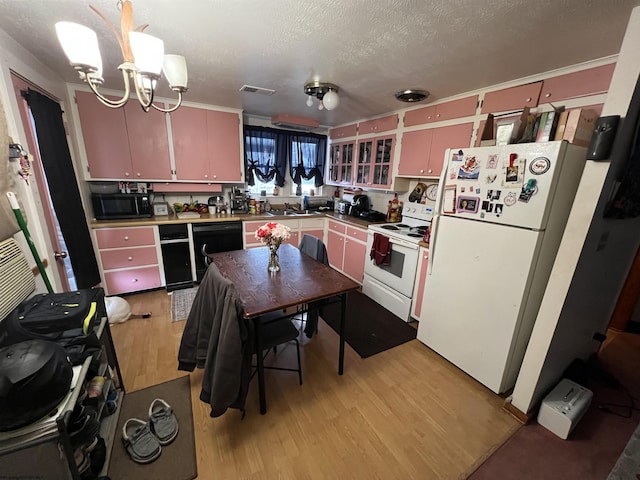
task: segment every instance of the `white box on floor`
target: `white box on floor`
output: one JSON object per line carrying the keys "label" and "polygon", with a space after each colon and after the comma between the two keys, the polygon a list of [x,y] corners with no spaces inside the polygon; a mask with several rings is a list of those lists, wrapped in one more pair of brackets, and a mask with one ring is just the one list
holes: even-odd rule
{"label": "white box on floor", "polygon": [[537,419],[538,423],[552,432],[561,438],[565,440],[586,412],[592,400],[593,394],[590,390],[568,379],[562,379],[558,384],[544,399],[540,408]]}

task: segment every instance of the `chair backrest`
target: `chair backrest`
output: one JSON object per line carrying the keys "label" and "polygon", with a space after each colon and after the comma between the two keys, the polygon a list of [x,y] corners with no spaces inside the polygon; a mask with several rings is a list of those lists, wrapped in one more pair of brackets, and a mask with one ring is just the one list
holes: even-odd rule
{"label": "chair backrest", "polygon": [[312,235],[308,234],[304,234],[301,242],[299,246],[299,250],[303,253],[328,266],[329,264],[328,256],[326,247],[323,241]]}

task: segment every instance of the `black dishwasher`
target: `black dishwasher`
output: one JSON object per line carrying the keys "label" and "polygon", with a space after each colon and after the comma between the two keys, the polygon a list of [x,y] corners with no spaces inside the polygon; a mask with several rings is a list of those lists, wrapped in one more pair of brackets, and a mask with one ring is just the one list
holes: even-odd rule
{"label": "black dishwasher", "polygon": [[188,224],[169,224],[165,225],[159,225],[159,231],[161,250],[162,254],[167,291],[172,291],[193,286],[188,230]]}
{"label": "black dishwasher", "polygon": [[241,221],[222,221],[224,222],[206,223],[192,223],[193,235],[194,256],[196,263],[196,274],[197,282],[201,281],[207,268],[204,258],[203,251],[207,253],[215,253],[235,250],[239,250],[243,248],[242,230],[242,225]]}

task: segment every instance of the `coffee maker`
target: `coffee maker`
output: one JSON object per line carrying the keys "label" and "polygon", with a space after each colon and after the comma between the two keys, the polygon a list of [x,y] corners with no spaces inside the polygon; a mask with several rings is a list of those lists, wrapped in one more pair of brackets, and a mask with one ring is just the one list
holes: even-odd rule
{"label": "coffee maker", "polygon": [[230,202],[231,208],[234,213],[249,213],[249,200],[248,195],[244,193],[238,188],[234,187],[230,193]]}

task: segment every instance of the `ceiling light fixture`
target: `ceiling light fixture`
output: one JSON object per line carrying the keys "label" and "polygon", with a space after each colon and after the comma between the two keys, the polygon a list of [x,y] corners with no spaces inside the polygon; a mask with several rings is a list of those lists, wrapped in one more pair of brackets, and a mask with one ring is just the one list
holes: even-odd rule
{"label": "ceiling light fixture", "polygon": [[313,81],[304,85],[304,91],[309,97],[306,103],[310,108],[313,104],[312,98],[315,97],[318,99],[318,109],[321,110],[325,108],[328,110],[332,110],[338,107],[340,100],[338,93],[339,91],[339,87],[331,83],[317,81]]}
{"label": "ceiling light fixture", "polygon": [[425,90],[411,89],[407,89],[395,93],[395,98],[402,102],[413,103],[419,102],[425,100],[429,96],[429,92]]}
{"label": "ceiling light fixture", "polygon": [[[164,41],[143,32],[147,24],[135,27],[133,21],[133,7],[131,0],[119,0],[118,5],[121,11],[121,34],[94,6],[89,7],[105,21],[117,38],[121,48],[124,62],[117,68],[122,71],[126,91],[120,100],[109,100],[97,90],[103,82],[102,73],[102,62],[96,32],[82,25],[71,22],[59,22],[55,25],[58,38],[72,67],[77,70],[81,79],[87,83],[93,92],[102,103],[111,108],[122,108],[130,98],[130,81],[133,82],[138,99],[144,111],[148,112],[151,107],[163,112],[171,112],[177,109],[182,101],[182,94],[187,91],[187,73],[185,57],[178,55],[164,55]],[[165,109],[157,106],[153,103],[157,82],[162,76],[163,71],[172,91],[178,92],[178,102],[173,108]]]}

